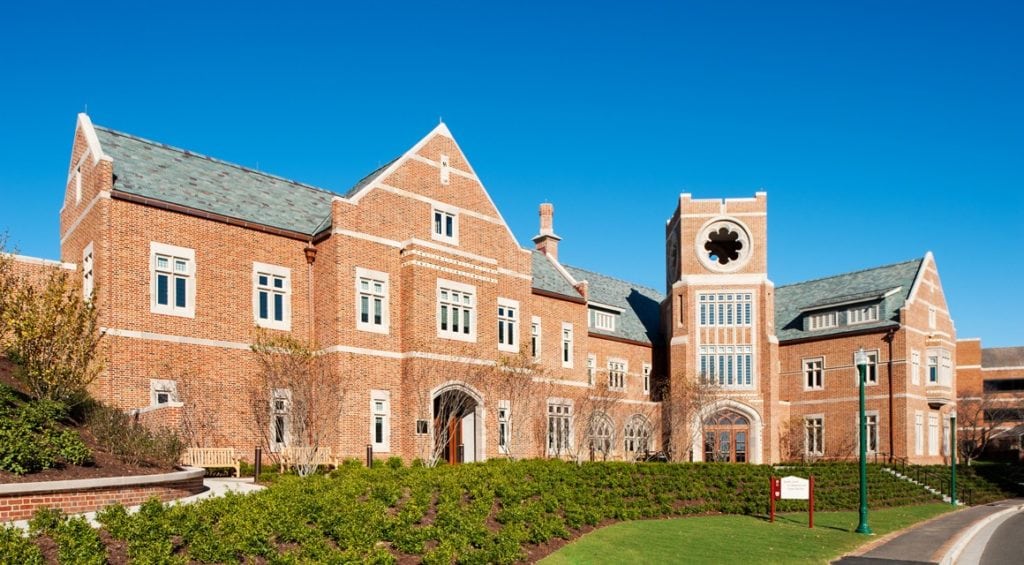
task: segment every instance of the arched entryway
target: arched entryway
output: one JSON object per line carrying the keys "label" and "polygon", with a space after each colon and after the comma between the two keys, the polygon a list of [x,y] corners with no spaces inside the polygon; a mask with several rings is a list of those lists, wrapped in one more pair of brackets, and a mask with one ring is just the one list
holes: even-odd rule
{"label": "arched entryway", "polygon": [[704,462],[725,462],[744,463],[749,461],[750,441],[750,422],[747,417],[731,409],[724,409],[714,413],[704,421]]}
{"label": "arched entryway", "polygon": [[451,464],[467,462],[482,461],[484,444],[482,418],[483,414],[481,397],[466,385],[454,384],[442,387],[434,392],[432,405],[433,419],[434,452],[438,459],[444,460]]}

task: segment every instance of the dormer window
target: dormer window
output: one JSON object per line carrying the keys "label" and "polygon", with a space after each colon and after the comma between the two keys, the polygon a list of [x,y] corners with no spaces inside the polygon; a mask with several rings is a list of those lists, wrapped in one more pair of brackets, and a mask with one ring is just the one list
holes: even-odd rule
{"label": "dormer window", "polygon": [[834,311],[822,312],[808,315],[808,331],[814,331],[838,327],[838,313]]}
{"label": "dormer window", "polygon": [[853,325],[878,321],[879,317],[879,305],[875,304],[876,305],[864,306],[860,306],[849,309],[847,315],[847,325]]}
{"label": "dormer window", "polygon": [[595,329],[603,331],[614,332],[616,327],[616,315],[612,313],[596,310],[591,310],[591,326]]}

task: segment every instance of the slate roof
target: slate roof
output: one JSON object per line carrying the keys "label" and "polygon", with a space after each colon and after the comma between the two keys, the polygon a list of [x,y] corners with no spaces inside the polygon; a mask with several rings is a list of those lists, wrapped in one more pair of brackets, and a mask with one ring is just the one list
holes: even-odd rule
{"label": "slate roof", "polygon": [[594,272],[574,267],[563,265],[568,272],[578,281],[588,281],[588,297],[590,301],[620,308],[624,311],[619,315],[614,333],[590,328],[591,333],[618,337],[646,343],[659,343],[661,334],[660,321],[660,305],[664,297],[661,293],[649,288]]}
{"label": "slate roof", "polygon": [[188,151],[96,126],[96,133],[104,152],[113,158],[115,190],[271,227],[312,235],[330,226],[332,193],[326,190],[296,182]]}
{"label": "slate roof", "polygon": [[[923,259],[915,259],[909,261],[778,287],[775,292],[776,333],[780,341],[819,337],[892,326],[898,323],[898,312],[908,298]],[[831,304],[849,303],[853,300],[876,300],[887,292],[897,288],[901,290],[881,300],[880,316],[878,322],[849,326],[841,324],[837,327],[815,331],[803,331],[802,311],[817,308],[826,308]]]}
{"label": "slate roof", "polygon": [[1024,347],[1002,347],[998,348],[986,348],[982,349],[982,367],[986,368],[1007,367],[1024,367]]}
{"label": "slate roof", "polygon": [[383,165],[369,174],[358,182],[344,194],[345,199],[351,197],[364,187],[376,180],[387,168],[401,157],[396,157],[396,158]]}
{"label": "slate roof", "polygon": [[533,288],[577,299],[582,299],[581,295],[557,269],[546,255],[537,251],[532,251],[532,275],[533,279],[532,284]]}

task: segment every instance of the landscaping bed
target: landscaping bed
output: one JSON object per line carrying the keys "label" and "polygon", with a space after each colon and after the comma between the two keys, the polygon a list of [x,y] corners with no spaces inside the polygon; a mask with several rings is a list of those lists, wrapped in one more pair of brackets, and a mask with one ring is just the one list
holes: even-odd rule
{"label": "landscaping bed", "polygon": [[[133,516],[117,505],[99,513],[100,531],[82,529],[72,520],[47,517],[31,539],[0,531],[0,561],[32,562],[49,543],[59,551],[74,552],[76,562],[134,560],[146,562],[339,562],[344,561],[449,563],[453,562],[507,563],[540,557],[595,526],[626,520],[713,514],[764,514],[768,503],[768,478],[774,474],[816,475],[818,511],[857,508],[857,467],[850,464],[828,464],[778,469],[753,465],[588,463],[580,466],[559,461],[494,462],[433,468],[401,467],[397,460],[368,470],[354,462],[326,476],[282,477],[266,490],[245,496],[233,495],[170,508],[151,501]],[[935,501],[924,490],[871,466],[869,473],[872,507],[896,506]],[[806,502],[782,501],[780,510],[804,510]]]}

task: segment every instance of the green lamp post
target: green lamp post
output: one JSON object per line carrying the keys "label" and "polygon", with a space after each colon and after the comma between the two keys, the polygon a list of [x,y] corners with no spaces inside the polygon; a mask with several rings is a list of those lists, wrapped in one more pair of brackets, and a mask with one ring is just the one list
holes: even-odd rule
{"label": "green lamp post", "polygon": [[957,433],[956,423],[957,415],[955,408],[950,414],[950,419],[951,437],[949,446],[951,457],[951,495],[950,493],[951,504],[955,507],[957,503],[956,474],[957,452],[957,443],[956,439]]}
{"label": "green lamp post", "polygon": [[855,361],[859,374],[859,426],[860,488],[859,523],[855,531],[858,533],[871,535],[873,533],[868,524],[867,481],[867,454],[867,437],[865,407],[865,385],[868,356],[862,347],[855,355]]}

